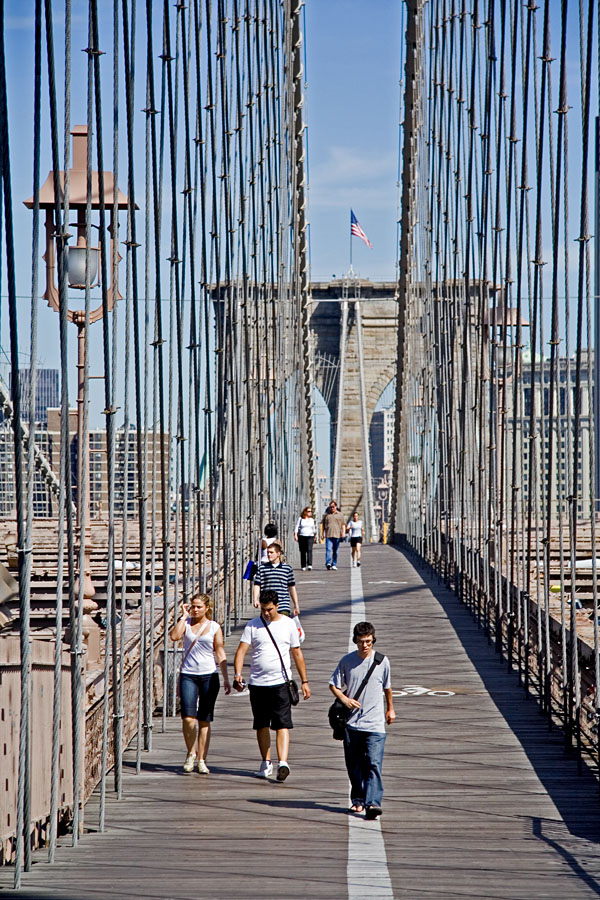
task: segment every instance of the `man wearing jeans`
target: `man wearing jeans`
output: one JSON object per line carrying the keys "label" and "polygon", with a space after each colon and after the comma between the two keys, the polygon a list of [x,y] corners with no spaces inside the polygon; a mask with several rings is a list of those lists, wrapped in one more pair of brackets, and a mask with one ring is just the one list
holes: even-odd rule
{"label": "man wearing jeans", "polygon": [[337,570],[337,556],[340,540],[345,537],[346,529],[346,525],[344,517],[338,509],[336,501],[332,500],[329,506],[329,511],[325,513],[321,523],[321,535],[325,538],[326,546],[326,564],[327,570]]}
{"label": "man wearing jeans", "polygon": [[[347,722],[344,740],[344,755],[351,788],[351,810],[356,813],[365,812],[365,819],[375,819],[382,814],[382,765],[386,733],[385,724],[392,724],[396,717],[393,705],[389,659],[379,654],[376,661],[374,650],[375,630],[370,622],[360,622],[354,627],[353,640],[358,649],[342,657],[329,682],[330,690],[352,713]],[[376,664],[358,700],[354,698],[367,674],[375,662]]]}

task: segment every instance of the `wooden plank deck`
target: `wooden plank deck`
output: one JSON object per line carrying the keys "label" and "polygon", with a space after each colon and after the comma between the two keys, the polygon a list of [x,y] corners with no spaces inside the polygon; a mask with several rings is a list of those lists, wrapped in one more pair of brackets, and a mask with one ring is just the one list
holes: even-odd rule
{"label": "wooden plank deck", "polygon": [[[378,545],[365,547],[361,570],[367,614],[378,630],[378,648],[390,656],[395,691],[407,685],[455,692],[451,695],[414,694],[396,698],[398,721],[389,731],[384,766],[385,796],[381,823],[394,897],[404,900],[453,900],[459,898],[518,900],[575,900],[600,896],[600,804],[597,785],[589,772],[578,778],[574,760],[564,758],[560,733],[549,732],[533,701],[528,701],[458,601],[395,549]],[[211,776],[184,776],[180,770],[184,755],[178,720],[170,720],[165,735],[156,721],[153,753],[145,754],[141,776],[135,776],[134,751],[128,750],[124,800],[109,802],[105,833],[94,833],[98,798],[91,799],[86,811],[87,832],[75,850],[64,837],[54,866],[47,865],[45,852],[38,853],[19,893],[12,892],[12,869],[0,871],[0,896],[89,900],[265,898],[346,900],[348,837],[347,786],[340,745],[331,740],[325,714],[331,698],[326,683],[338,658],[347,650],[350,621],[350,553],[344,545],[338,572],[325,572],[322,548],[317,549],[315,570],[297,575],[307,637],[304,647],[314,697],[297,707],[290,758],[291,775],[283,785],[250,777],[258,763],[247,698],[239,695],[219,699],[209,760]],[[239,633],[227,642],[231,661]],[[363,896],[380,900],[371,890]]]}

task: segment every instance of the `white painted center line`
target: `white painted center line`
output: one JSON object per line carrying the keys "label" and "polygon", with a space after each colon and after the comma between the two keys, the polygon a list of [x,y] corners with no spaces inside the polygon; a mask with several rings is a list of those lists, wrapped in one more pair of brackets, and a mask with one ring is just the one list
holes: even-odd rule
{"label": "white painted center line", "polygon": [[[369,821],[357,816],[349,816],[348,851],[347,872],[348,900],[363,900],[367,897],[371,900],[395,900],[387,864],[385,844],[381,828],[380,820]],[[352,568],[351,573],[351,619],[349,643],[349,653],[356,649],[352,639],[352,635],[355,624],[366,619],[361,572],[359,568]]]}

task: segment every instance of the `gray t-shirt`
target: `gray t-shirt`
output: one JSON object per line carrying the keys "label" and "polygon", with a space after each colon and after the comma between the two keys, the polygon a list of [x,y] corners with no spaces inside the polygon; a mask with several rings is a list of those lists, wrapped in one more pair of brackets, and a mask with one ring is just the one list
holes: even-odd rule
{"label": "gray t-shirt", "polygon": [[[391,688],[391,677],[389,659],[385,656],[382,662],[376,666],[366,686],[357,700],[362,706],[349,717],[347,724],[351,727],[364,732],[385,733],[384,690]],[[331,678],[329,683],[341,690],[349,697],[354,697],[374,661],[374,653],[363,660],[355,650],[341,658]]]}

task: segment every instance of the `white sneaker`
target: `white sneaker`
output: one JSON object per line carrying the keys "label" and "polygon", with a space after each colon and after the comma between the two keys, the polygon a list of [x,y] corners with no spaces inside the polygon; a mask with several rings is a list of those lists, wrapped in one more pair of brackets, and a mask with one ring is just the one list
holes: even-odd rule
{"label": "white sneaker", "polygon": [[262,760],[259,771],[257,773],[257,777],[267,778],[272,775],[273,771],[273,766],[270,760]]}
{"label": "white sneaker", "polygon": [[308,571],[312,571],[312,565],[309,565],[307,568]]}
{"label": "white sneaker", "polygon": [[192,751],[187,754],[183,767],[183,771],[187,773],[191,773],[193,772],[196,759],[196,752]]}
{"label": "white sneaker", "polygon": [[290,769],[288,763],[284,761],[281,761],[278,766],[277,781],[282,782],[286,780],[290,773]]}
{"label": "white sneaker", "polygon": [[337,565],[332,565],[332,569],[335,570],[337,570]]}
{"label": "white sneaker", "polygon": [[306,571],[306,567],[302,567],[302,571]]}
{"label": "white sneaker", "polygon": [[199,774],[203,774],[205,775],[210,774],[210,771],[205,762],[203,759],[199,759],[197,765],[198,770]]}

